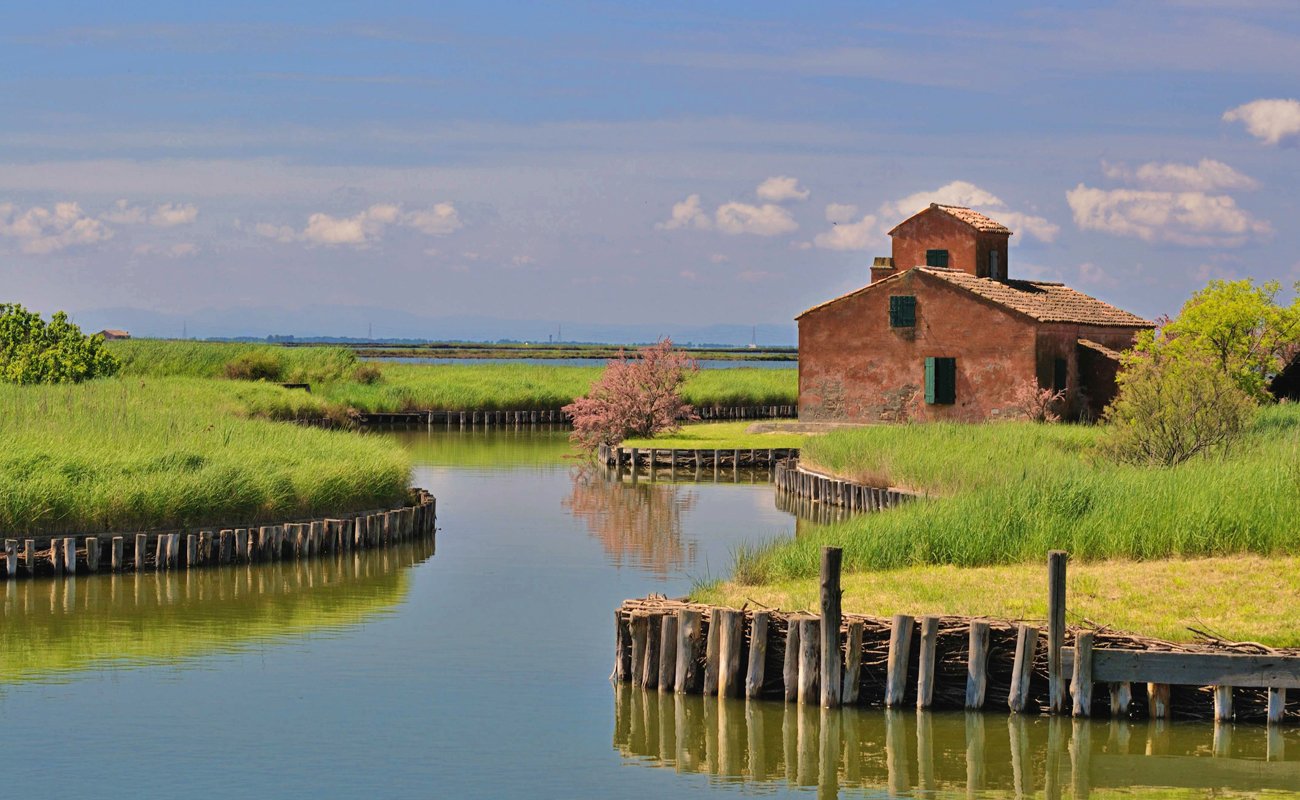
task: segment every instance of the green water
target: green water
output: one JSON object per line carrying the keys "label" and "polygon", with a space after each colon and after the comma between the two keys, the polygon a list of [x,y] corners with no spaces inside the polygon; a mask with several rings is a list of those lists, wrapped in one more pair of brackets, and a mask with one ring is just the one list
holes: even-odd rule
{"label": "green water", "polygon": [[439,496],[438,546],[416,545],[313,561],[135,576],[83,576],[5,584],[0,644],[0,751],[6,755],[5,792],[18,798],[78,794],[107,797],[246,796],[285,798],[383,797],[654,798],[740,795],[963,796],[1219,797],[1300,787],[1300,737],[1252,726],[1114,724],[984,716],[895,714],[867,709],[828,713],[779,705],[645,694],[610,684],[613,610],[623,598],[654,592],[681,596],[696,581],[725,574],[735,546],[794,533],[797,522],[759,475],[616,481],[569,458],[563,433],[418,431],[379,434],[413,454],[416,482]]}

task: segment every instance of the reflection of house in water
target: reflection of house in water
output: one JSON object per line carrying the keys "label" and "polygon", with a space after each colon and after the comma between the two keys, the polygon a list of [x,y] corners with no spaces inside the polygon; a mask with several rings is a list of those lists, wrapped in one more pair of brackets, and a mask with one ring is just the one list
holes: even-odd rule
{"label": "reflection of house in water", "polygon": [[572,516],[584,522],[593,536],[600,540],[612,564],[639,566],[662,578],[695,562],[697,546],[695,542],[682,543],[682,519],[698,501],[696,492],[684,486],[665,483],[627,483],[607,480],[598,469],[578,468],[573,471],[571,495],[562,502]]}

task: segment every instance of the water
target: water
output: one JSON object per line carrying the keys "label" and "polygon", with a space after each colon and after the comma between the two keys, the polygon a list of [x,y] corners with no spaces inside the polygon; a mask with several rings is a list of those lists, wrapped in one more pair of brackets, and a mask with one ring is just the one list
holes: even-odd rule
{"label": "water", "polygon": [[742,473],[739,483],[608,482],[567,459],[563,433],[424,431],[388,434],[417,460],[416,482],[439,496],[438,543],[347,555],[345,559],[184,572],[6,583],[0,643],[0,742],[8,796],[31,797],[83,793],[106,797],[243,796],[294,797],[675,797],[752,795],[949,796],[1010,797],[1056,789],[1071,797],[1148,796],[1147,786],[1174,786],[1161,797],[1231,796],[1300,786],[1300,737],[1253,726],[1156,725],[956,715],[822,710],[642,693],[610,685],[613,610],[623,598],[648,593],[683,594],[695,580],[725,573],[736,544],[793,534],[795,522],[759,475]]}
{"label": "water", "polygon": [[[368,361],[426,365],[457,364],[463,365],[484,364],[526,364],[542,366],[567,366],[604,367],[609,359],[597,358],[472,358],[426,357],[379,357],[364,359]],[[753,368],[770,369],[797,369],[797,360],[747,360],[701,359],[696,361],[701,369]]]}

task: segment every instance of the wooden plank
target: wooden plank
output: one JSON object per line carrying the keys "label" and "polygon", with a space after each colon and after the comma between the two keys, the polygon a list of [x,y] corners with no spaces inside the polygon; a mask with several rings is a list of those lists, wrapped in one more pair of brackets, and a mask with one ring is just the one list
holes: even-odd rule
{"label": "wooden plank", "polygon": [[1075,654],[1073,662],[1073,673],[1071,683],[1071,691],[1073,702],[1073,717],[1089,717],[1091,712],[1093,680],[1093,644],[1094,634],[1090,632],[1082,632],[1076,637]]}
{"label": "wooden plank", "polygon": [[989,623],[982,620],[972,620],[969,630],[967,669],[967,686],[965,702],[966,710],[977,710],[983,707],[987,682],[987,661],[989,641]]}
{"label": "wooden plank", "polygon": [[732,697],[739,696],[743,688],[742,675],[742,655],[744,640],[744,612],[732,609],[722,609],[721,614],[721,625],[719,633],[719,670],[717,692],[719,697]]}
{"label": "wooden plank", "polygon": [[841,703],[847,705],[855,704],[859,701],[861,665],[865,624],[860,620],[849,621],[845,653],[845,665],[841,695]]}
{"label": "wooden plank", "polygon": [[695,610],[683,609],[678,611],[678,642],[677,651],[678,661],[675,674],[676,680],[675,687],[676,693],[698,693],[702,685],[702,665],[704,645],[702,627],[702,613]]}
{"label": "wooden plank", "polygon": [[[1098,682],[1120,682],[1124,681],[1199,686],[1227,685],[1246,688],[1300,688],[1300,656],[1264,655],[1194,652],[1146,651],[1105,648],[1092,651],[1093,679]],[[1063,659],[1072,663],[1074,653],[1072,648],[1063,648]]]}
{"label": "wooden plank", "polygon": [[1048,553],[1048,666],[1049,688],[1049,712],[1053,714],[1063,713],[1065,709],[1065,674],[1062,667],[1061,654],[1064,643],[1066,627],[1066,571],[1067,553],[1057,550]]}
{"label": "wooden plank", "polygon": [[1028,703],[1034,660],[1039,633],[1036,627],[1021,624],[1018,628],[1015,653],[1008,702],[1010,712],[1018,714],[1024,712]]}
{"label": "wooden plank", "polygon": [[893,616],[888,649],[885,698],[885,705],[890,708],[901,706],[905,695],[909,658],[915,618],[902,614]]}
{"label": "wooden plank", "polygon": [[798,617],[791,616],[786,619],[787,624],[783,670],[783,678],[784,698],[786,702],[793,703],[797,698],[797,692],[800,644],[799,637],[800,626]]}
{"label": "wooden plank", "polygon": [[797,702],[801,705],[813,704],[818,699],[815,693],[819,675],[818,662],[820,646],[820,635],[821,621],[815,617],[804,617],[799,620],[799,661]]}
{"label": "wooden plank", "polygon": [[661,621],[659,678],[658,683],[659,692],[664,693],[674,691],[676,680],[675,676],[677,661],[677,618],[675,614],[665,614]]}
{"label": "wooden plank", "polygon": [[840,691],[842,687],[841,626],[842,622],[841,605],[842,594],[840,585],[842,556],[841,548],[827,546],[822,549],[820,585],[821,625],[820,632],[820,698],[822,707],[832,708],[840,706]]}
{"label": "wooden plank", "polygon": [[920,629],[920,653],[919,651],[917,706],[918,710],[930,708],[932,704],[935,677],[937,637],[940,619],[934,616],[922,617]]}
{"label": "wooden plank", "polygon": [[745,697],[750,698],[761,697],[765,678],[768,630],[770,621],[770,613],[766,611],[758,611],[753,614],[750,626],[750,645],[745,684]]}

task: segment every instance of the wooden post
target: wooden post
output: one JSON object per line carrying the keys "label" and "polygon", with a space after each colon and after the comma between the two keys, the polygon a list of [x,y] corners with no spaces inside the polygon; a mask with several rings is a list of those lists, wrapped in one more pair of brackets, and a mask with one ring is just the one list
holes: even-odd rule
{"label": "wooden post", "polygon": [[909,657],[914,624],[914,618],[907,615],[894,615],[892,623],[888,649],[885,706],[889,708],[901,706],[905,696]]}
{"label": "wooden post", "polygon": [[36,559],[35,544],[33,539],[26,539],[24,542],[24,561],[29,575],[34,575],[36,567]]}
{"label": "wooden post", "polygon": [[800,619],[800,643],[797,701],[801,706],[816,702],[817,698],[815,691],[817,687],[821,620],[814,617],[805,617]]}
{"label": "wooden post", "polygon": [[1063,713],[1065,709],[1065,688],[1061,652],[1064,643],[1066,622],[1066,573],[1067,553],[1058,550],[1048,552],[1048,585],[1049,591],[1048,614],[1048,665],[1049,687],[1049,712],[1053,714]]}
{"label": "wooden post", "polygon": [[614,615],[615,619],[616,637],[615,663],[611,678],[617,683],[623,683],[630,680],[631,668],[631,635],[629,622],[625,618],[623,609],[616,609]]}
{"label": "wooden post", "polygon": [[76,540],[72,537],[65,537],[62,544],[63,548],[64,567],[67,574],[75,574],[77,568],[76,551]]}
{"label": "wooden post", "polygon": [[1131,699],[1131,684],[1127,682],[1117,682],[1109,684],[1110,706],[1110,713],[1113,718],[1120,718],[1128,716]]}
{"label": "wooden post", "polygon": [[965,704],[966,710],[977,710],[983,707],[987,680],[987,660],[989,640],[989,623],[982,620],[975,620],[970,623],[968,651],[967,686]]}
{"label": "wooden post", "polygon": [[643,679],[647,634],[649,621],[647,616],[643,613],[634,613],[629,620],[631,636],[631,681],[634,686],[641,686]]}
{"label": "wooden post", "polygon": [[1169,684],[1147,683],[1149,718],[1166,720],[1171,718],[1170,697],[1170,689]]}
{"label": "wooden post", "polygon": [[1214,688],[1214,713],[1216,722],[1225,722],[1230,721],[1234,718],[1233,705],[1232,687],[1224,685],[1216,685]]}
{"label": "wooden post", "polygon": [[1071,691],[1073,698],[1073,716],[1078,717],[1089,717],[1091,712],[1093,680],[1092,655],[1094,633],[1090,632],[1082,632],[1076,638]]}
{"label": "wooden post", "polygon": [[675,676],[677,660],[677,618],[675,614],[665,614],[661,620],[659,677],[658,682],[658,688],[661,693],[673,692],[675,688]]}
{"label": "wooden post", "polygon": [[61,540],[58,538],[51,538],[49,545],[48,556],[52,570],[56,575],[62,571],[62,562],[60,558],[60,548]]}
{"label": "wooden post", "polygon": [[841,703],[847,705],[857,704],[859,697],[860,674],[865,623],[860,620],[849,621],[845,655],[845,665],[841,695]]}
{"label": "wooden post", "polygon": [[111,547],[111,569],[115,572],[120,571],[125,567],[124,556],[124,537],[120,536],[116,536],[112,538]]}
{"label": "wooden post", "polygon": [[660,657],[660,637],[662,632],[661,625],[662,614],[652,612],[648,618],[644,663],[642,674],[642,688],[647,690],[656,689],[658,684]]}
{"label": "wooden post", "polygon": [[770,613],[766,611],[756,611],[752,617],[750,629],[750,646],[745,685],[745,697],[752,698],[761,696],[764,683],[767,651],[767,642]]}
{"label": "wooden post", "polygon": [[143,570],[145,566],[147,547],[147,534],[139,533],[135,537],[134,562],[134,567],[137,572]]}
{"label": "wooden post", "polygon": [[1271,688],[1268,690],[1267,711],[1267,721],[1269,725],[1275,725],[1281,722],[1285,713],[1286,693],[1286,688]]}
{"label": "wooden post", "polygon": [[87,566],[88,571],[93,573],[98,571],[100,556],[100,543],[98,537],[92,536],[85,539]]}
{"label": "wooden post", "polygon": [[678,610],[678,630],[677,661],[675,689],[677,693],[695,693],[700,691],[702,674],[701,665],[704,646],[704,638],[702,634],[702,616],[700,611],[686,609]]}
{"label": "wooden post", "polygon": [[6,574],[10,578],[14,578],[17,573],[17,556],[18,544],[16,539],[5,539]]}
{"label": "wooden post", "polygon": [[1037,628],[1023,624],[1018,627],[1016,644],[1008,703],[1010,711],[1017,714],[1024,712],[1028,703],[1034,659],[1039,632]]}
{"label": "wooden post", "polygon": [[930,708],[932,704],[935,674],[937,637],[940,619],[934,616],[926,616],[921,619],[920,642],[920,648],[918,666],[918,681],[917,706],[918,710]]}
{"label": "wooden post", "polygon": [[199,565],[198,538],[197,534],[189,533],[186,537],[186,567],[193,567]]}
{"label": "wooden post", "polygon": [[798,683],[800,646],[799,635],[800,629],[799,618],[791,616],[787,618],[787,626],[783,667],[783,680],[784,698],[786,702],[795,702],[797,698],[797,687]]}
{"label": "wooden post", "polygon": [[220,531],[219,536],[219,561],[224,564],[230,563],[232,556],[234,531],[230,529],[225,529]]}
{"label": "wooden post", "polygon": [[744,640],[743,612],[732,609],[723,609],[721,613],[721,627],[719,633],[719,671],[717,692],[720,697],[738,696],[742,691],[741,658]]}
{"label": "wooden post", "polygon": [[706,646],[705,669],[703,685],[703,695],[716,695],[718,690],[719,658],[720,609],[714,608],[709,611],[709,623],[706,636]]}
{"label": "wooden post", "polygon": [[842,593],[840,586],[842,550],[836,547],[823,547],[821,567],[820,594],[821,619],[820,642],[821,673],[820,677],[821,705],[828,708],[838,707],[840,703],[840,691],[842,686],[840,633],[842,621],[841,608]]}

